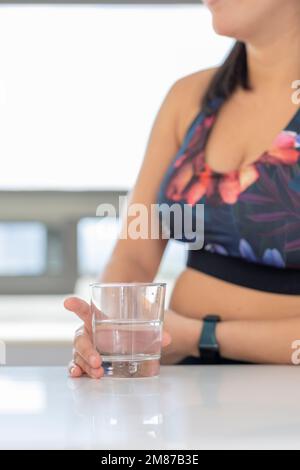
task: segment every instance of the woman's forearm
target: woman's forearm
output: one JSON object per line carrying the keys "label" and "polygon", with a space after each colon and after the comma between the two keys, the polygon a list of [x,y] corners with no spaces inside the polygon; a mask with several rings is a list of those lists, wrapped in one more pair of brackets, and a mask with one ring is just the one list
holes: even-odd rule
{"label": "woman's forearm", "polygon": [[[217,337],[222,357],[230,359],[263,364],[292,364],[292,358],[294,351],[292,346],[295,341],[300,340],[300,316],[279,320],[245,321],[223,321],[217,325]],[[139,261],[134,258],[113,255],[100,277],[100,282],[153,282],[152,276]],[[178,327],[173,316],[167,321],[166,330],[171,329],[170,333],[173,338],[170,357],[178,354],[183,356],[180,345],[184,345],[190,355],[197,355],[199,337],[202,327],[202,321],[191,321],[178,315],[185,323],[190,332],[188,336],[184,328]]]}
{"label": "woman's forearm", "polygon": [[295,341],[300,340],[300,318],[297,317],[274,321],[227,321],[219,323],[217,327],[217,339],[220,346],[220,353],[225,358],[249,362],[267,364],[292,364],[292,356],[294,352],[292,345]]}
{"label": "woman's forearm", "polygon": [[[223,358],[261,364],[294,364],[293,359],[295,355],[298,360],[300,355],[295,348],[295,342],[299,341],[298,348],[300,351],[300,317],[295,317],[281,320],[243,321],[225,321],[218,323],[216,331],[217,339],[220,349],[220,353]],[[179,315],[172,311],[169,311],[166,317],[165,326],[166,330],[171,334],[172,340],[171,344],[166,348],[165,352],[164,363],[170,363],[176,362],[187,356],[199,357],[199,351],[198,347],[203,325],[203,321],[189,318]]]}

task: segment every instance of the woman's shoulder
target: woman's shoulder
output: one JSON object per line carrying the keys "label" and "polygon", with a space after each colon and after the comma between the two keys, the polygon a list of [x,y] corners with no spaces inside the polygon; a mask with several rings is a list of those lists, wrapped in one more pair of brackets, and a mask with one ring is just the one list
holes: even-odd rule
{"label": "woman's shoulder", "polygon": [[172,87],[176,95],[176,98],[180,104],[188,103],[189,105],[201,102],[201,100],[218,68],[214,67],[208,69],[197,71],[187,75],[181,77],[176,80]]}
{"label": "woman's shoulder", "polygon": [[219,67],[211,67],[213,68],[209,68],[197,71],[181,77],[177,79],[176,83],[181,85],[182,87],[187,86],[195,86],[206,87],[209,83],[212,78],[217,71]]}
{"label": "woman's shoulder", "polygon": [[173,86],[176,87],[176,98],[178,105],[178,132],[180,141],[182,141],[191,122],[201,110],[201,101],[210,83],[218,68],[211,68],[194,72],[190,74],[179,78]]}

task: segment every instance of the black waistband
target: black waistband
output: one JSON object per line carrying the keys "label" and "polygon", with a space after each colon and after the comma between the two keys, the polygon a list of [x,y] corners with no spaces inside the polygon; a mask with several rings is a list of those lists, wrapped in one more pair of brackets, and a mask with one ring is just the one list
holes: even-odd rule
{"label": "black waistband", "polygon": [[213,253],[203,250],[190,250],[188,254],[187,266],[194,269],[231,283],[250,288],[266,292],[293,295],[300,295],[300,269],[284,269],[258,264],[246,261],[242,259]]}

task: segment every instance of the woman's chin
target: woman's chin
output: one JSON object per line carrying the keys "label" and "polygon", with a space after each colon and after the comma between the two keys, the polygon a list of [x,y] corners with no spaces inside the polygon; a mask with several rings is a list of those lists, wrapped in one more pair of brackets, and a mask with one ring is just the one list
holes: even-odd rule
{"label": "woman's chin", "polygon": [[238,40],[243,40],[242,36],[243,36],[239,30],[235,25],[231,24],[226,24],[222,21],[223,22],[216,21],[218,20],[213,20],[213,28],[215,32],[219,35],[229,37]]}

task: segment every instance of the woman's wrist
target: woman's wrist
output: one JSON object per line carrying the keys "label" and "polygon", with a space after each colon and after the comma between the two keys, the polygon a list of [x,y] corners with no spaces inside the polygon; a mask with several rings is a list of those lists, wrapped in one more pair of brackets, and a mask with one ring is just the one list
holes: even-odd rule
{"label": "woman's wrist", "polygon": [[176,356],[176,361],[189,356],[199,357],[199,341],[202,330],[202,321],[198,319],[195,319],[183,316],[171,310],[167,310],[165,317],[164,328],[171,336],[172,340],[170,345],[165,348],[164,355],[171,358]]}
{"label": "woman's wrist", "polygon": [[190,339],[190,351],[189,355],[194,357],[198,357],[200,356],[199,347],[200,338],[202,333],[203,325],[203,321],[198,319],[189,319],[190,323],[190,330],[191,334]]}

